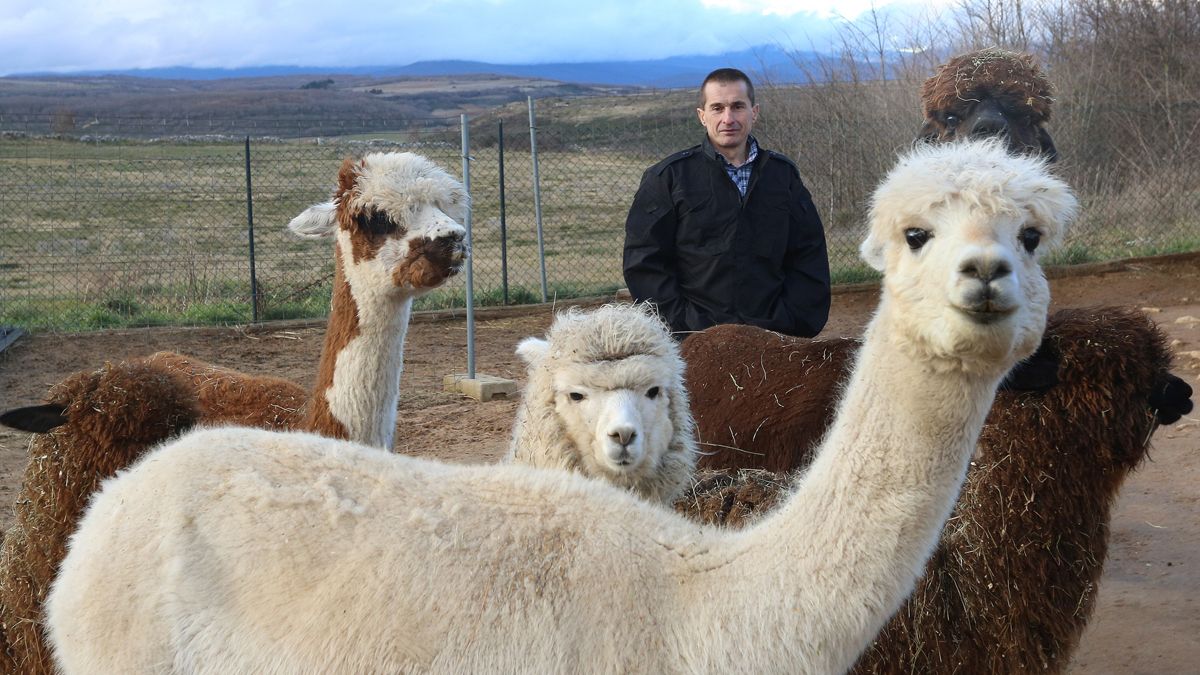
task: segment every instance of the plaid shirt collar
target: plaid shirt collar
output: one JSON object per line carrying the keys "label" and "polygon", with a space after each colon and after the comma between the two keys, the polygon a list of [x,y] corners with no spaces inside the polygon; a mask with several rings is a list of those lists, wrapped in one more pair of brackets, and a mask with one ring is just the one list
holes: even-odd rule
{"label": "plaid shirt collar", "polygon": [[716,155],[720,160],[727,173],[738,189],[743,199],[747,191],[753,165],[758,155],[758,146],[756,141],[752,135],[748,139],[749,149],[746,160],[740,167],[734,167],[721,153],[717,152]]}

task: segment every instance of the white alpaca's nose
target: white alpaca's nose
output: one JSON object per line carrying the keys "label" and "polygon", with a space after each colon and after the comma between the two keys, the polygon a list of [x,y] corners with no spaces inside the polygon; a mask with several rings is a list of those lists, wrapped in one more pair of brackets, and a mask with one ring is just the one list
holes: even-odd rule
{"label": "white alpaca's nose", "polygon": [[641,461],[643,452],[643,435],[640,430],[642,426],[636,398],[630,391],[613,392],[603,423],[597,429],[601,438],[605,457],[609,463],[617,467],[634,467]]}
{"label": "white alpaca's nose", "polygon": [[621,424],[609,428],[607,436],[610,442],[607,449],[608,459],[614,464],[621,467],[629,467],[635,465],[640,461],[641,447],[640,437],[634,425],[630,424]]}
{"label": "white alpaca's nose", "polygon": [[622,446],[627,446],[637,435],[636,429],[630,425],[624,425],[610,430],[608,436]]}
{"label": "white alpaca's nose", "polygon": [[972,321],[988,324],[1001,320],[1013,313],[1016,307],[1016,268],[1011,258],[998,245],[979,248],[961,259],[954,269],[957,290],[955,303]]}
{"label": "white alpaca's nose", "polygon": [[1006,259],[994,257],[974,257],[961,262],[959,268],[959,274],[969,278],[977,279],[986,285],[994,281],[1012,274],[1013,270],[1012,266]]}

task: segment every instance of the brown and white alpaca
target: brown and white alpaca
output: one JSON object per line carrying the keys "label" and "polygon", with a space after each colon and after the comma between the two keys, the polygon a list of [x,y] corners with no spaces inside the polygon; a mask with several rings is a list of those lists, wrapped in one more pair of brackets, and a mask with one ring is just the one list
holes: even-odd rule
{"label": "brown and white alpaca", "polygon": [[[299,429],[387,448],[392,446],[405,339],[413,300],[457,273],[465,257],[461,221],[468,203],[463,184],[424,157],[410,153],[371,153],[358,160],[347,158],[341,166],[334,200],[308,208],[288,225],[299,236],[311,238],[335,237],[335,272],[331,308],[317,377],[311,396],[299,385],[282,378],[246,374],[172,352],[157,352],[145,360],[191,379],[203,423],[244,425],[272,429]],[[61,403],[49,404],[5,412],[4,424],[28,431],[43,433],[64,422]]]}
{"label": "brown and white alpaca", "polygon": [[[21,673],[52,672],[43,642],[41,604],[83,507],[99,482],[132,463],[150,448],[191,425],[239,424],[269,429],[300,429],[390,449],[395,425],[403,345],[413,299],[456,273],[464,257],[460,220],[468,200],[461,183],[423,157],[408,153],[375,153],[342,162],[335,199],[307,210],[289,225],[302,236],[336,236],[334,293],[315,390],[309,397],[300,385],[278,377],[248,375],[168,351],[74,376],[52,390],[49,404],[4,412],[0,423],[45,435],[34,439],[38,452],[27,467],[18,499],[18,520],[6,534],[0,561],[0,628],[7,638],[3,657]],[[155,424],[135,432],[122,431],[142,424],[135,394],[153,386],[174,393],[149,409],[167,420],[187,415],[188,424]],[[96,383],[94,390],[65,384],[79,380]],[[177,404],[182,392],[191,392],[185,404]],[[107,426],[113,429],[106,434],[92,431]]]}
{"label": "brown and white alpaca", "polygon": [[462,184],[426,158],[409,153],[371,153],[358,161],[346,159],[340,171],[336,199],[310,208],[290,222],[289,228],[298,235],[315,238],[335,236],[335,272],[331,311],[316,382],[301,423],[294,428],[389,449],[393,446],[404,346],[413,300],[456,274],[465,258],[461,221],[467,207],[467,196]]}
{"label": "brown and white alpaca", "polygon": [[705,528],[614,486],[569,472],[514,465],[461,466],[396,455],[315,435],[230,428],[201,430],[162,447],[104,485],[88,509],[46,604],[50,639],[62,673],[143,671],[166,664],[224,672],[291,671],[352,672],[537,672],[591,670],[599,672],[837,671],[848,668],[911,589],[958,490],[996,386],[1013,361],[1030,353],[1039,341],[1049,297],[1037,261],[1042,243],[1056,242],[1076,206],[1068,188],[1031,159],[1010,157],[994,143],[920,148],[900,163],[878,190],[864,257],[886,271],[887,284],[833,427],[813,465],[783,508],[750,530]]}

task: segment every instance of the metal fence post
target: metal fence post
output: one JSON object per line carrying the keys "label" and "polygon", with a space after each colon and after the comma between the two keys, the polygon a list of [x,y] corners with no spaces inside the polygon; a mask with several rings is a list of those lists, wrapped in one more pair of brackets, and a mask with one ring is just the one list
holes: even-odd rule
{"label": "metal fence post", "polygon": [[548,293],[542,215],[540,193],[539,166],[536,141],[536,123],[533,98],[529,96],[527,100],[529,119],[532,164],[533,172],[533,183],[535,214],[539,258],[541,277],[541,295],[543,304],[548,301]]}
{"label": "metal fence post", "polygon": [[509,296],[507,262],[506,208],[505,193],[504,158],[504,139],[503,120],[499,120],[498,143],[499,185],[500,227],[501,262],[503,305],[509,305]]}
{"label": "metal fence post", "polygon": [[249,251],[250,286],[251,293],[252,315],[253,322],[259,322],[259,295],[256,277],[255,243],[253,219],[253,208],[250,155],[250,137],[245,136],[245,167],[247,212]]}
{"label": "metal fence post", "polygon": [[466,211],[464,226],[466,231],[465,241],[468,252],[466,263],[466,273],[465,286],[467,329],[467,377],[472,380],[476,378],[475,369],[475,362],[473,277],[472,228],[472,209],[470,205],[469,129],[467,115],[463,113],[460,117],[461,131],[463,185],[468,197],[468,207]]}

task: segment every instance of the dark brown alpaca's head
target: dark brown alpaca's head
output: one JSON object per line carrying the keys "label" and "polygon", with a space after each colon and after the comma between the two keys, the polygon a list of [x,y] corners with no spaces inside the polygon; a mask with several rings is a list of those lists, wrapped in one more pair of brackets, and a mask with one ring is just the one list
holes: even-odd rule
{"label": "dark brown alpaca's head", "polygon": [[1006,136],[1009,149],[1015,153],[1041,154],[1055,162],[1057,151],[1045,126],[1050,118],[1054,94],[1049,81],[1034,62],[1031,55],[990,48],[953,57],[922,85],[921,95],[925,122],[919,134],[921,139],[933,142],[953,141],[964,138],[991,136]]}

